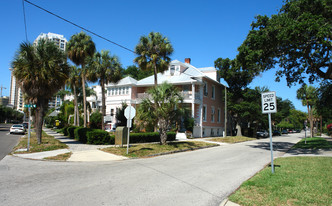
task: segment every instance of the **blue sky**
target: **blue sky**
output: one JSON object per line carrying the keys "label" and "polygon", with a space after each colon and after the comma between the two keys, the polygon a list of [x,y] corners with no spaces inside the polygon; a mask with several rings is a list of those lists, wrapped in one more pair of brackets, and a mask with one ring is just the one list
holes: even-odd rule
{"label": "blue sky", "polygon": [[[174,52],[171,58],[182,61],[186,58],[191,58],[191,63],[196,67],[205,67],[214,66],[214,61],[218,58],[235,58],[237,50],[245,38],[256,15],[267,15],[276,14],[282,5],[282,0],[267,1],[263,0],[235,0],[231,1],[221,0],[212,1],[190,0],[170,0],[166,1],[144,0],[111,1],[101,0],[92,1],[84,0],[59,0],[55,1],[45,0],[29,0],[32,2],[115,42],[133,50],[139,41],[140,36],[145,35],[152,31],[159,32],[168,37],[174,48]],[[7,88],[3,92],[3,96],[9,96],[10,80],[10,64],[21,42],[25,41],[25,35],[22,0],[1,0],[0,5],[1,10],[0,15],[2,32],[0,34],[2,41],[0,49],[0,84]],[[69,40],[72,35],[82,30],[26,3],[25,4],[28,40],[32,42],[41,33],[46,33],[50,32],[64,35]],[[250,87],[261,86],[266,86],[272,91],[276,91],[277,96],[291,100],[298,110],[307,111],[296,98],[296,91],[300,86],[287,87],[285,79],[278,83],[274,81],[275,70],[271,70],[255,78]],[[124,68],[133,64],[134,54],[92,35],[98,51],[103,50],[110,50],[112,54],[118,55]]]}

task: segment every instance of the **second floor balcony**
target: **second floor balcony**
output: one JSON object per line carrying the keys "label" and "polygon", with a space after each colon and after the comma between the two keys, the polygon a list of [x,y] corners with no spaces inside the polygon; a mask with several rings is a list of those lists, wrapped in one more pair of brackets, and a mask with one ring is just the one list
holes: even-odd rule
{"label": "second floor balcony", "polygon": [[[193,95],[192,91],[182,91],[180,92],[182,96],[184,101],[192,101],[193,99]],[[149,97],[149,94],[144,92],[145,93],[137,93],[136,98],[139,100],[141,100]],[[194,94],[194,100],[201,100],[201,96],[200,93],[196,92]]]}

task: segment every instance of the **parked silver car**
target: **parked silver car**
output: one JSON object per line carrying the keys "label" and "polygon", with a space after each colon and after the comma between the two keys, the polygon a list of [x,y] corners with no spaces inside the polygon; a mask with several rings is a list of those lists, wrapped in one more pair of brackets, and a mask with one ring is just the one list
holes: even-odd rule
{"label": "parked silver car", "polygon": [[269,136],[269,133],[265,130],[260,130],[262,131],[257,131],[256,135],[259,139],[259,137],[265,138]]}
{"label": "parked silver car", "polygon": [[19,134],[25,134],[26,130],[23,124],[15,124],[11,126],[10,130],[10,134],[14,134],[12,133]]}

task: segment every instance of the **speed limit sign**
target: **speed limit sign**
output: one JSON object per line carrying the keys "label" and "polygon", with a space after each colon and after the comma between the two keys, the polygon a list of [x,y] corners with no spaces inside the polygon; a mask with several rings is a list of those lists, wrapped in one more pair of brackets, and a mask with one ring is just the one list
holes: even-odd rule
{"label": "speed limit sign", "polygon": [[266,92],[261,94],[262,100],[262,113],[276,113],[277,111],[276,94],[276,92],[272,91],[274,92]]}

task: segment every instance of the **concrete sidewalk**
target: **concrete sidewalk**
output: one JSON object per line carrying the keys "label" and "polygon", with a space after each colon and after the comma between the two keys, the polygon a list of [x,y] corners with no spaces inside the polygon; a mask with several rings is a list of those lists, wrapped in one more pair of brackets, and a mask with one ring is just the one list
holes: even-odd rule
{"label": "concrete sidewalk", "polygon": [[70,152],[72,152],[71,157],[66,161],[77,161],[81,162],[90,161],[112,161],[128,159],[127,157],[121,156],[116,155],[101,151],[100,148],[110,147],[110,145],[93,145],[83,144],[78,141],[74,139],[71,139],[50,129],[46,128],[43,128],[43,131],[47,134],[52,136],[62,142],[68,145],[69,149],[62,149],[50,151],[33,153],[25,154],[14,154],[14,156],[22,157],[22,158],[42,160],[46,157],[51,157]]}

